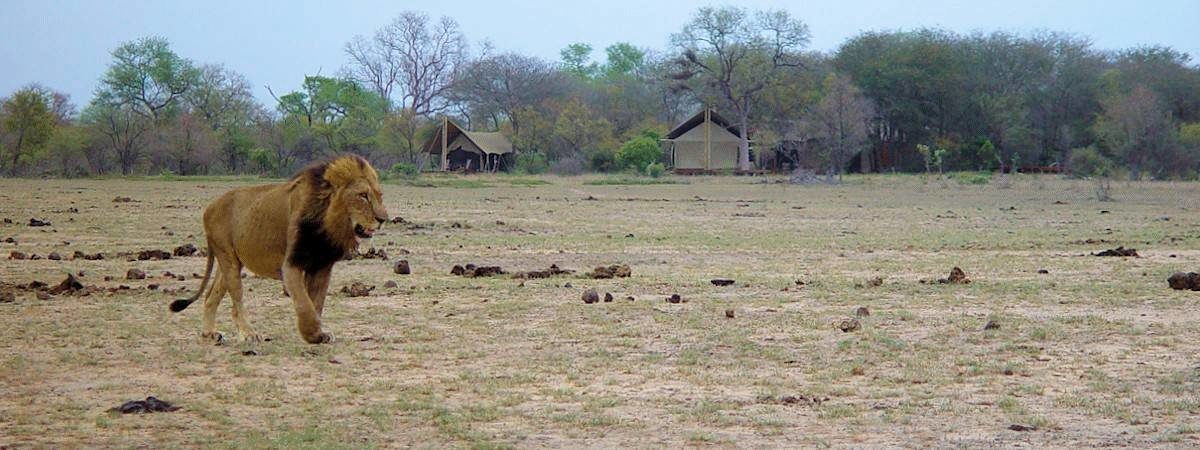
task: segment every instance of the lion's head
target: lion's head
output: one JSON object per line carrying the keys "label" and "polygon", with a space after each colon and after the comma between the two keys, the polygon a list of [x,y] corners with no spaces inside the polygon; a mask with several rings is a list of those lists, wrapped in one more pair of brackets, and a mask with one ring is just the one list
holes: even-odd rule
{"label": "lion's head", "polygon": [[361,239],[370,238],[388,218],[377,173],[367,160],[355,155],[345,155],[311,166],[305,171],[313,182],[313,202],[308,206],[305,214],[308,220],[319,220],[328,237],[348,248],[356,246]]}

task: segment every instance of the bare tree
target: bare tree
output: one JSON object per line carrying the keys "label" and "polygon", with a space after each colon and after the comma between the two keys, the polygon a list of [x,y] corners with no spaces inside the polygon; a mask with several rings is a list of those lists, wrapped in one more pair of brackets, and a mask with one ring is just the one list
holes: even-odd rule
{"label": "bare tree", "polygon": [[683,51],[678,61],[681,71],[673,77],[679,80],[696,79],[699,83],[688,87],[704,91],[699,96],[720,100],[735,112],[741,131],[738,164],[740,170],[749,170],[749,118],[764,89],[770,84],[778,71],[791,67],[799,67],[799,53],[809,41],[809,33],[807,25],[782,10],[759,12],[752,17],[742,8],[732,7],[712,8],[701,8],[681,32],[672,36],[673,43]]}
{"label": "bare tree", "polygon": [[514,134],[519,136],[521,128],[519,109],[537,107],[547,99],[559,96],[567,91],[567,81],[564,75],[547,62],[537,58],[508,53],[482,59],[474,63],[462,73],[456,84],[455,95],[456,100],[471,105],[470,110],[491,111],[508,120],[512,125]]}
{"label": "bare tree", "polygon": [[824,82],[824,95],[820,101],[809,110],[809,132],[817,141],[823,157],[828,165],[827,177],[831,182],[835,173],[840,177],[847,163],[855,152],[862,150],[868,141],[868,122],[874,117],[874,108],[861,92],[847,77],[831,73]]}
{"label": "bare tree", "polygon": [[458,72],[468,59],[469,46],[456,21],[448,17],[442,17],[434,23],[427,14],[407,10],[377,32],[369,39],[358,35],[344,47],[351,60],[349,71],[351,76],[400,108],[410,110],[418,116],[425,116],[443,111],[448,107],[446,96]]}

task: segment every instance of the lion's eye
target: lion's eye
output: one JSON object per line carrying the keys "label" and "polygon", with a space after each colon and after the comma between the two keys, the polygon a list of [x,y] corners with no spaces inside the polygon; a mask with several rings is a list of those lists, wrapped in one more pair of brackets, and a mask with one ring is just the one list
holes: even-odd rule
{"label": "lion's eye", "polygon": [[358,196],[364,201],[369,201],[368,194],[364,193],[362,193]]}

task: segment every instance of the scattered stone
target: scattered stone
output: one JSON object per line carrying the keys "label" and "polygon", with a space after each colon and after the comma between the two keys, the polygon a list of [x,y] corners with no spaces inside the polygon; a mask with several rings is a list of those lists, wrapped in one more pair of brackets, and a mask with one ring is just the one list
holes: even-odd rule
{"label": "scattered stone", "polygon": [[983,330],[996,330],[1001,328],[1000,324],[997,322],[993,320],[988,320],[983,328]]}
{"label": "scattered stone", "polygon": [[631,276],[631,270],[629,266],[624,264],[618,264],[620,265],[598,266],[589,274],[589,278],[598,279],[624,278]]}
{"label": "scattered stone", "polygon": [[147,289],[153,291],[158,290],[159,286],[158,284],[149,284],[148,286],[147,284]]}
{"label": "scattered stone", "polygon": [[0,293],[0,303],[11,303],[15,302],[16,296],[14,292],[10,291],[4,291]]}
{"label": "scattered stone", "polygon": [[571,274],[575,272],[574,270],[563,269],[559,268],[556,264],[552,264],[547,270],[539,270],[524,272],[519,272],[513,275],[513,278],[518,279],[534,279],[549,278],[553,276],[560,275]]}
{"label": "scattered stone", "polygon": [[852,368],[851,373],[852,375],[859,376],[863,375],[865,373],[865,369],[861,366],[856,366]]}
{"label": "scattered stone", "polygon": [[871,315],[869,310],[867,307],[863,306],[858,308],[857,307],[855,314],[856,317],[867,317]]}
{"label": "scattered stone", "polygon": [[450,273],[453,275],[457,276],[461,276],[465,273],[465,269],[463,266],[459,265],[454,265]]}
{"label": "scattered stone", "polygon": [[132,198],[128,197],[118,196],[119,197],[115,197],[112,201],[114,203],[128,203],[133,201]]}
{"label": "scattered stone", "polygon": [[27,255],[25,253],[18,251],[12,251],[10,254],[9,259],[12,260],[25,260],[27,259]]}
{"label": "scattered stone", "polygon": [[49,300],[53,297],[48,292],[42,291],[37,291],[35,295],[38,300]]}
{"label": "scattered stone", "polygon": [[173,251],[173,255],[179,257],[187,257],[196,255],[200,250],[194,245],[189,243],[175,248]]}
{"label": "scattered stone", "polygon": [[1170,287],[1176,290],[1185,290],[1200,291],[1200,273],[1192,272],[1185,273],[1183,272],[1178,272],[1171,275],[1167,280]]}
{"label": "scattered stone", "polygon": [[403,218],[398,216],[393,218],[390,222],[394,224],[400,224],[407,223],[407,221]]}
{"label": "scattered stone", "polygon": [[868,285],[872,287],[877,287],[882,286],[883,282],[883,278],[879,276],[874,277],[868,280]]}
{"label": "scattered stone", "polygon": [[141,280],[146,278],[146,274],[142,269],[132,268],[127,271],[126,280]]}
{"label": "scattered stone", "polygon": [[391,289],[397,288],[398,284],[394,281],[389,280],[384,284],[384,288]]}
{"label": "scattered stone", "polygon": [[15,238],[11,237],[7,237],[4,241],[6,243],[8,243],[15,244],[16,242]]}
{"label": "scattered stone", "polygon": [[59,295],[65,293],[72,293],[84,289],[84,285],[76,278],[74,274],[68,274],[67,278],[63,280],[60,284],[48,291],[50,294]]}
{"label": "scattered stone", "polygon": [[628,301],[632,302],[636,300],[635,297],[631,296],[627,296],[626,299]]}
{"label": "scattered stone", "polygon": [[93,254],[89,255],[77,250],[73,254],[73,259],[96,260],[103,260],[104,256],[100,253]]}
{"label": "scattered stone", "polygon": [[160,400],[152,396],[148,396],[145,400],[136,400],[127,402],[117,407],[111,408],[109,412],[124,414],[160,412],[172,412],[182,409],[165,401]]}
{"label": "scattered stone", "polygon": [[1049,271],[1046,269],[1040,269],[1036,272],[1039,274],[1049,274]]}
{"label": "scattered stone", "polygon": [[411,274],[411,269],[408,260],[397,260],[393,267],[394,274],[407,275]]}
{"label": "scattered stone", "polygon": [[612,302],[614,299],[613,295],[610,293],[606,293],[604,297],[604,302]]}
{"label": "scattered stone", "polygon": [[50,226],[51,222],[38,219],[32,217],[29,222],[28,226],[33,227],[37,227]]}
{"label": "scattered stone", "polygon": [[834,327],[844,332],[852,332],[861,329],[861,323],[857,319],[853,318],[844,318],[835,322]]}
{"label": "scattered stone", "polygon": [[1093,256],[1116,257],[1139,257],[1136,249],[1127,249],[1122,246],[1120,246],[1114,249],[1111,249],[1092,254]]}
{"label": "scattered stone", "polygon": [[242,352],[243,357],[244,356],[258,356],[259,354],[256,350],[250,349],[251,350],[246,350]]}
{"label": "scattered stone", "polygon": [[42,258],[42,257],[36,254],[31,254],[29,257],[30,260],[41,260]]}
{"label": "scattered stone", "polygon": [[734,309],[726,309],[725,312],[725,317],[728,318],[735,318],[736,313]]}
{"label": "scattered stone", "polygon": [[360,258],[365,259],[374,259],[389,260],[385,250],[381,249],[377,249],[374,247],[370,247],[366,253],[360,254]]}
{"label": "scattered stone", "polygon": [[564,282],[563,288],[571,288],[574,286],[569,282],[565,283]]}
{"label": "scattered stone", "polygon": [[1026,425],[1018,424],[1012,424],[1008,426],[1009,430],[1021,432],[1032,431],[1036,431],[1038,428],[1035,426]]}
{"label": "scattered stone", "polygon": [[371,292],[375,289],[375,286],[371,286],[358,282],[353,282],[350,286],[345,286],[341,289],[341,293],[346,294],[350,297],[360,297],[369,296]]}
{"label": "scattered stone", "polygon": [[729,279],[721,279],[713,279],[709,281],[715,286],[727,286],[735,284],[735,280]]}
{"label": "scattered stone", "polygon": [[943,284],[969,284],[971,281],[967,277],[964,271],[958,267],[953,267],[947,278],[938,279],[938,283]]}
{"label": "scattered stone", "polygon": [[683,302],[682,297],[678,294],[673,294],[665,300],[669,303],[676,304]]}
{"label": "scattered stone", "polygon": [[8,218],[4,218],[3,221],[4,224],[13,224],[13,223],[12,219]]}
{"label": "scattered stone", "polygon": [[51,252],[47,257],[47,259],[55,261],[59,261],[63,259],[62,258],[60,254],[56,252]]}
{"label": "scattered stone", "polygon": [[141,261],[150,260],[169,260],[171,257],[171,253],[163,250],[146,250],[140,251],[137,255],[137,260]]}
{"label": "scattered stone", "polygon": [[582,299],[585,304],[591,304],[595,303],[599,301],[599,297],[597,293],[594,289],[587,289],[582,295]]}

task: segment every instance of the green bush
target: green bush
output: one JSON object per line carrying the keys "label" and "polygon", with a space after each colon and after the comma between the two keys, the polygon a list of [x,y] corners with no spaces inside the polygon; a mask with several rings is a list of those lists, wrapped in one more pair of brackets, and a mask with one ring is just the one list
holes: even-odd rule
{"label": "green bush", "polygon": [[406,178],[412,178],[418,176],[420,172],[418,167],[414,164],[408,163],[396,163],[391,168],[392,173],[398,176]]}
{"label": "green bush", "polygon": [[623,144],[616,154],[616,159],[617,167],[621,169],[632,169],[638,172],[644,172],[647,166],[660,160],[662,153],[657,141],[649,137],[644,136],[640,136],[629,140]]}
{"label": "green bush", "polygon": [[665,165],[659,162],[655,162],[647,165],[646,168],[645,173],[649,176],[653,178],[660,178],[664,174],[666,170]]}
{"label": "green bush", "polygon": [[984,185],[990,183],[992,174],[989,172],[960,172],[953,174],[952,178],[962,184],[977,185]]}
{"label": "green bush", "polygon": [[616,157],[614,152],[603,150],[597,150],[592,152],[589,158],[589,163],[591,170],[599,172],[609,172],[613,171],[617,168]]}
{"label": "green bush", "polygon": [[1109,177],[1114,175],[1115,165],[1112,160],[1103,155],[1093,146],[1071,149],[1069,160],[1069,167],[1072,175],[1079,178],[1096,177]]}
{"label": "green bush", "polygon": [[519,173],[532,174],[541,174],[546,172],[549,168],[549,164],[545,156],[537,152],[522,152],[516,156],[514,164],[515,171]]}

